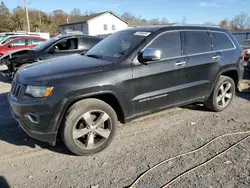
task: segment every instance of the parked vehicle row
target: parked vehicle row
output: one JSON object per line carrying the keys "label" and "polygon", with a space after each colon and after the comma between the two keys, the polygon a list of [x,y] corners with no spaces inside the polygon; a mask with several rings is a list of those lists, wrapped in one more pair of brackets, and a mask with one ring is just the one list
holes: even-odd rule
{"label": "parked vehicle row", "polygon": [[14,37],[6,38],[2,44],[0,46],[0,57],[4,55],[9,52],[18,50],[23,49],[29,49],[33,48],[42,42],[43,42],[46,40],[40,37],[32,36],[20,36],[18,37]]}
{"label": "parked vehicle row", "polygon": [[[8,97],[12,113],[15,118],[28,135],[39,140],[55,145],[58,133],[67,147],[74,153],[78,155],[89,155],[100,151],[106,148],[114,138],[118,122],[125,123],[130,121],[136,117],[171,107],[184,105],[196,102],[204,103],[207,108],[216,112],[225,110],[233,100],[237,86],[243,75],[243,59],[241,47],[231,33],[227,30],[215,27],[193,26],[155,26],[153,27],[140,27],[129,29],[114,33],[96,44],[97,38],[91,38],[92,43],[85,47],[84,41],[87,37],[77,36],[63,36],[48,41],[27,52],[18,52],[7,58],[8,63],[17,65],[19,61],[25,64],[25,58],[15,61],[14,59],[20,58],[22,53],[28,56],[38,51],[41,56],[35,55],[35,61],[39,57],[51,60],[44,61],[21,68],[14,76],[11,92]],[[50,59],[66,51],[87,50],[91,45],[94,46],[84,53]]]}
{"label": "parked vehicle row", "polygon": [[[101,38],[88,36],[84,35],[61,35],[63,36],[55,37],[34,47],[36,48],[30,49],[26,49],[13,51],[3,56],[0,60],[0,64],[5,64],[8,68],[8,70],[1,72],[6,76],[12,78],[17,70],[21,67],[25,66],[32,63],[45,60],[50,59],[61,56],[64,56],[72,54],[78,54],[82,53],[90,48],[94,45],[101,41]],[[1,53],[1,46],[0,51]],[[70,67],[70,62],[69,65]]]}

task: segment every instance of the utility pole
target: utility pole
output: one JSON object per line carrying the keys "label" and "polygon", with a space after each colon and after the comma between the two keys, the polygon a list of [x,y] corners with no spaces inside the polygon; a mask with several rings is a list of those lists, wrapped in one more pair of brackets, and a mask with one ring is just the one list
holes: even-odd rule
{"label": "utility pole", "polygon": [[27,6],[27,0],[24,0],[24,7],[26,15],[26,23],[27,25],[26,32],[30,33],[28,32],[30,32],[30,28],[29,17]]}

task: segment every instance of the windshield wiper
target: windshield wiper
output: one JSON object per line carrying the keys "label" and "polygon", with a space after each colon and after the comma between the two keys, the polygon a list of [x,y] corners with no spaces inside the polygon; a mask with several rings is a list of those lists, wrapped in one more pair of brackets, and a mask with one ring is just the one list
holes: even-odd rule
{"label": "windshield wiper", "polygon": [[90,54],[86,56],[91,57],[99,59],[103,59],[103,56],[95,54]]}

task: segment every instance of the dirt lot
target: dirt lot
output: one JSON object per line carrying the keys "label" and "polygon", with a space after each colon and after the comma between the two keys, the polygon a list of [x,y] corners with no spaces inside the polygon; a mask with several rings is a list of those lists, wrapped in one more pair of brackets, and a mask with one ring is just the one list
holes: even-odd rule
{"label": "dirt lot", "polygon": [[[238,94],[230,108],[223,112],[217,113],[208,111],[202,106],[196,105],[173,109],[145,117],[129,124],[119,127],[117,135],[113,143],[104,151],[93,156],[81,157],[72,155],[60,141],[56,147],[29,138],[18,126],[16,122],[11,117],[6,97],[11,85],[1,76],[0,90],[0,188],[7,182],[12,187],[91,187],[129,187],[143,172],[148,171],[136,182],[135,187],[162,187],[170,183],[167,187],[204,187],[213,188],[222,187],[231,188],[235,187],[244,188],[250,188],[250,132],[246,133],[222,136],[210,142],[214,138],[225,134],[246,131],[250,131],[250,94],[244,93]],[[199,149],[185,155],[174,158],[152,169],[153,166],[167,159],[194,150]]]}

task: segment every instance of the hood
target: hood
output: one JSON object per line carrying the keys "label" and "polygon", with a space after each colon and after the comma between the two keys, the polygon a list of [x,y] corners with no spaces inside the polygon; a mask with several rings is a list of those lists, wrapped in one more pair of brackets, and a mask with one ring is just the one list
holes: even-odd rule
{"label": "hood", "polygon": [[17,78],[21,83],[26,84],[32,82],[34,83],[39,82],[44,82],[44,84],[53,79],[59,79],[76,75],[87,74],[96,72],[101,71],[109,67],[114,63],[111,61],[103,60],[85,56],[83,55],[75,54],[73,55],[72,55],[60,57],[45,61],[41,61],[37,63],[32,64],[19,70],[17,74]]}
{"label": "hood", "polygon": [[25,54],[33,52],[35,52],[31,49],[22,49],[20,50],[15,50],[8,53],[7,53],[1,57],[1,59],[7,57],[12,58],[16,56]]}
{"label": "hood", "polygon": [[37,52],[31,49],[23,49],[19,50],[15,50],[8,53],[7,53],[0,58],[0,61],[3,63],[9,61],[13,62],[15,61],[19,62],[28,57],[31,57],[36,56]]}

